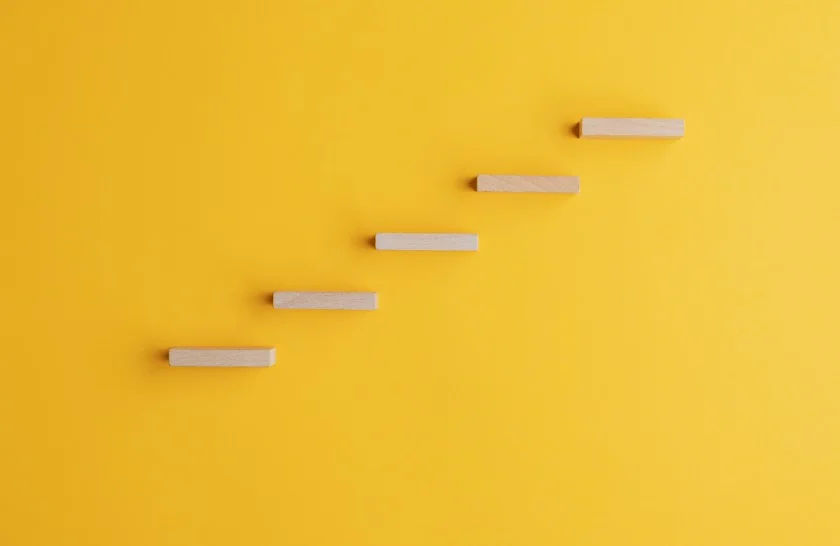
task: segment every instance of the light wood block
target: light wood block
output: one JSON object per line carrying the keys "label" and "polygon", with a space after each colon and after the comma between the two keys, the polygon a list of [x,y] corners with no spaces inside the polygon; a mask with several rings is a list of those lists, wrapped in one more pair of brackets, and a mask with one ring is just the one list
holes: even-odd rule
{"label": "light wood block", "polygon": [[544,193],[570,193],[575,194],[580,192],[580,184],[579,177],[573,176],[533,176],[511,175],[496,175],[482,174],[477,177],[477,191],[484,192]]}
{"label": "light wood block", "polygon": [[685,132],[685,122],[681,119],[629,118],[583,118],[579,126],[579,138],[649,139],[672,139],[684,137]]}
{"label": "light wood block", "polygon": [[227,348],[200,347],[174,347],[169,350],[169,360],[170,366],[177,367],[269,367],[275,363],[275,348],[271,347]]}
{"label": "light wood block", "polygon": [[435,233],[431,234],[409,233],[376,233],[375,246],[377,250],[404,251],[478,251],[478,234],[453,234]]}
{"label": "light wood block", "polygon": [[377,310],[377,293],[368,292],[287,292],[273,292],[273,307],[279,309],[318,310]]}

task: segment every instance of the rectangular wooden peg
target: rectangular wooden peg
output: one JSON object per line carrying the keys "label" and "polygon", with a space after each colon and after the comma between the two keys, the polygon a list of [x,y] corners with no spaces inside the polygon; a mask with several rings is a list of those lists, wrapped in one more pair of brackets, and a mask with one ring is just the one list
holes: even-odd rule
{"label": "rectangular wooden peg", "polygon": [[273,293],[273,306],[278,309],[315,310],[377,310],[377,294],[370,292],[295,292],[283,291]]}
{"label": "rectangular wooden peg", "polygon": [[177,367],[269,367],[275,363],[275,347],[226,348],[204,347],[174,347],[169,350],[169,360],[170,366]]}
{"label": "rectangular wooden peg", "polygon": [[580,192],[580,182],[578,176],[534,176],[512,175],[498,175],[482,174],[477,177],[477,191],[482,192],[544,193],[560,193],[575,194]]}
{"label": "rectangular wooden peg", "polygon": [[579,127],[579,138],[646,139],[672,139],[684,137],[685,132],[685,121],[681,119],[633,118],[582,118]]}
{"label": "rectangular wooden peg", "polygon": [[377,233],[375,239],[375,246],[377,250],[394,251],[478,251],[478,234],[457,234],[435,233],[426,234],[416,233]]}

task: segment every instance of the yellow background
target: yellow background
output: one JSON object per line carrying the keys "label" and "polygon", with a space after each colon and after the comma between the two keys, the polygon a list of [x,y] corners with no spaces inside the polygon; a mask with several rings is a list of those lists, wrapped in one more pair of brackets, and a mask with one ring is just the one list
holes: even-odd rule
{"label": "yellow background", "polygon": [[[9,545],[545,546],[794,546],[840,544],[840,301],[838,128],[840,124],[840,4],[832,0],[583,1],[517,0],[338,1],[2,0],[0,4],[0,204],[3,370],[0,386],[0,544]],[[571,130],[580,116],[685,117],[688,137],[678,142],[582,141]],[[172,345],[267,345],[277,345],[278,364],[267,370],[169,369],[164,351]],[[381,310],[371,313],[275,311],[266,300],[275,289],[376,290]],[[479,253],[376,253],[369,244],[376,231],[473,231],[480,234]],[[469,181],[481,173],[580,174],[583,192],[577,196],[477,194]]]}

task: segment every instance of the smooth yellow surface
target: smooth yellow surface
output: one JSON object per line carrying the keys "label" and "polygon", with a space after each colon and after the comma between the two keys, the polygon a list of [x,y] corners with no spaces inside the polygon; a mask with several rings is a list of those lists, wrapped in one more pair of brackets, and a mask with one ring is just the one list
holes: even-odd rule
{"label": "smooth yellow surface", "polygon": [[[840,4],[832,0],[587,1],[519,0],[338,1],[4,0],[0,2],[0,205],[3,371],[0,387],[0,545],[579,546],[796,546],[840,544],[840,256],[840,181],[836,140],[840,123]],[[685,117],[688,136],[677,142],[580,141],[572,127],[581,116]],[[163,354],[172,345],[277,345],[278,364],[267,370],[169,369]],[[376,231],[460,231],[481,233],[478,254],[376,253],[369,242]],[[276,311],[268,300],[272,290],[377,290],[381,309],[372,313]],[[469,182],[478,173],[580,175],[579,196],[477,194]]]}

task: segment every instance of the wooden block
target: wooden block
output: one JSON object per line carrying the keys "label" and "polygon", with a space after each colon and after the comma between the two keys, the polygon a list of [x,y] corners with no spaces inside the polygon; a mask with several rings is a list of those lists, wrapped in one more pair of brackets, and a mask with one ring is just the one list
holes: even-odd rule
{"label": "wooden block", "polygon": [[435,233],[431,234],[409,233],[376,233],[375,246],[377,250],[408,251],[478,251],[478,234],[453,234]]}
{"label": "wooden block", "polygon": [[265,367],[272,366],[275,362],[275,348],[271,347],[227,348],[199,347],[174,347],[169,350],[169,360],[170,366],[177,367]]}
{"label": "wooden block", "polygon": [[274,292],[273,297],[274,308],[281,309],[303,309],[326,310],[377,310],[377,293],[368,292],[287,292]]}
{"label": "wooden block", "polygon": [[494,175],[482,174],[477,177],[477,192],[505,192],[528,193],[579,193],[580,189],[579,177],[573,176],[532,176],[510,175]]}
{"label": "wooden block", "polygon": [[583,118],[579,127],[579,138],[665,139],[670,139],[683,137],[685,133],[685,122],[681,119],[628,118],[627,118]]}

